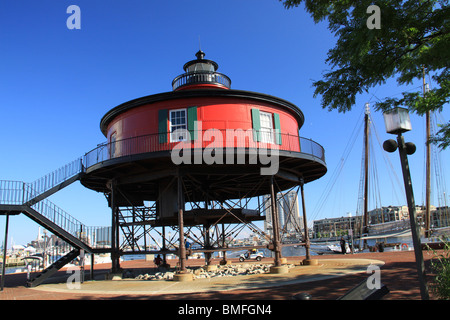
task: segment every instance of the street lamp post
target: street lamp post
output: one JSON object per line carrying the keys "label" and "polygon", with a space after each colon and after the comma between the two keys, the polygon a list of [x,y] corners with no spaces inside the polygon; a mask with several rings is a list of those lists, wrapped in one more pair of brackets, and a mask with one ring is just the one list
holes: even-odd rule
{"label": "street lamp post", "polygon": [[387,111],[383,114],[387,133],[397,134],[397,142],[391,139],[384,142],[382,147],[388,152],[394,152],[398,147],[402,169],[410,220],[412,237],[420,288],[421,296],[423,300],[429,300],[428,288],[426,282],[426,277],[422,249],[419,234],[419,227],[416,222],[417,217],[414,197],[407,155],[411,155],[415,152],[416,148],[413,143],[405,143],[402,133],[411,130],[411,123],[409,117],[408,110],[404,108],[397,108]]}

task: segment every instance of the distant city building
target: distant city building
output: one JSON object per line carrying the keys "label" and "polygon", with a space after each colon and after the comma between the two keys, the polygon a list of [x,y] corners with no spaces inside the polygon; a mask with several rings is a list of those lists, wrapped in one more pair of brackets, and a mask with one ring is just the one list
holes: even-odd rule
{"label": "distant city building", "polygon": [[[298,200],[298,196],[296,191],[289,191],[291,192],[277,194],[277,205],[279,218],[280,228],[283,238],[295,237],[299,238],[303,229],[303,218],[300,216]],[[273,235],[272,211],[271,209],[270,196],[267,195],[263,197],[264,208],[263,209],[266,218],[264,224],[264,231],[271,236]]]}
{"label": "distant city building", "polygon": [[343,236],[348,234],[348,230],[352,229],[354,233],[361,228],[361,216],[352,216],[350,215],[346,217],[331,218],[327,218],[319,220],[315,220],[313,223],[313,231],[312,238],[326,238]]}
{"label": "distant city building", "polygon": [[[376,224],[404,220],[409,219],[409,212],[407,206],[389,206],[373,209],[368,212],[369,220],[369,224]],[[420,206],[416,206],[416,211],[419,215]]]}
{"label": "distant city building", "polygon": [[450,226],[450,218],[449,216],[450,212],[450,208],[447,206],[443,206],[441,207],[437,207],[435,211],[431,211],[431,226],[435,228],[439,228],[446,227]]}
{"label": "distant city building", "polygon": [[[352,229],[354,234],[359,234],[362,229],[362,215],[353,217],[351,216],[346,217],[328,218],[313,221],[313,238],[324,238],[337,237],[348,234],[348,230]],[[409,226],[409,212],[407,206],[386,206],[388,207],[377,208],[369,211],[368,214],[370,230],[374,232],[378,229],[377,225],[405,221],[405,226]],[[430,206],[430,218],[432,228],[438,228],[450,226],[449,210],[449,206],[440,207]],[[423,227],[424,225],[426,210],[425,206],[416,205],[416,211],[418,224]]]}

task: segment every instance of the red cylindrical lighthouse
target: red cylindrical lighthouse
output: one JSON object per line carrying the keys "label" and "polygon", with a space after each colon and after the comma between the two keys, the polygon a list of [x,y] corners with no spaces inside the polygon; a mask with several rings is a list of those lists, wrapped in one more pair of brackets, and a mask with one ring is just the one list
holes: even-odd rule
{"label": "red cylindrical lighthouse", "polygon": [[[246,223],[263,219],[261,206],[255,209],[248,209],[249,200],[244,206],[226,206],[230,199],[245,199],[273,193],[274,180],[279,191],[318,179],[326,173],[326,167],[323,148],[318,143],[299,137],[299,130],[304,122],[304,115],[298,107],[283,99],[260,93],[230,89],[231,81],[226,75],[217,72],[219,64],[205,58],[204,52],[200,51],[196,54],[197,59],[187,62],[184,66],[184,73],[173,80],[172,91],[147,96],[123,103],[107,112],[101,121],[100,127],[108,142],[86,154],[86,172],[81,182],[87,187],[107,194],[113,213],[113,233],[118,239],[118,229],[133,226],[150,226],[150,228],[172,226],[184,225],[193,226],[201,225],[205,228],[222,223]],[[114,249],[118,256],[131,247],[137,246],[133,239],[139,238],[133,230],[133,236],[124,235],[128,242],[121,248],[118,241]],[[120,218],[120,207],[133,208],[132,219]],[[211,242],[206,233],[200,250],[210,250]],[[161,252],[168,249],[163,245]]]}
{"label": "red cylindrical lighthouse", "polygon": [[[204,53],[200,51],[197,54],[198,59],[186,63],[184,67],[185,73],[175,78],[173,82],[173,92],[154,95],[131,101],[123,104],[113,109],[104,116],[101,123],[101,129],[110,143],[140,136],[153,136],[159,140],[152,143],[152,150],[164,150],[173,148],[173,144],[187,138],[183,136],[177,136],[174,132],[178,129],[186,129],[191,135],[190,139],[195,140],[195,136],[211,129],[218,130],[225,135],[227,130],[255,130],[255,139],[249,142],[262,143],[273,144],[281,150],[300,152],[300,148],[298,132],[303,123],[304,119],[302,112],[294,105],[284,100],[268,95],[246,91],[230,90],[230,79],[226,76],[216,72],[218,65],[213,61],[203,59]],[[112,158],[123,155],[118,144],[113,150]],[[201,129],[197,126],[201,122]],[[203,147],[207,145],[206,140]]]}

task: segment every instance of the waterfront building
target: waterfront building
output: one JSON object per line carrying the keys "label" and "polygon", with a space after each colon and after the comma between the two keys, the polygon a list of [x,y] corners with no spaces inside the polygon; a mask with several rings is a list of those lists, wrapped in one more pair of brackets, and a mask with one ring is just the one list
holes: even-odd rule
{"label": "waterfront building", "polygon": [[338,237],[348,235],[348,230],[352,229],[354,232],[360,230],[361,226],[362,220],[361,216],[353,216],[349,214],[347,217],[327,218],[319,220],[315,220],[313,223],[313,230],[312,234],[313,238],[327,238]]}
{"label": "waterfront building", "polygon": [[433,210],[430,210],[431,214],[431,227],[434,228],[438,228],[449,227],[450,225],[450,220],[449,213],[450,215],[450,210],[449,206],[440,206],[442,207],[437,207]]}
{"label": "waterfront building", "polygon": [[[405,204],[404,206],[387,206],[379,208],[374,209],[368,212],[369,220],[369,224],[376,224],[395,221],[405,220],[409,218],[408,208]],[[416,210],[419,215],[419,211],[421,211],[420,206],[416,206]]]}
{"label": "waterfront building", "polygon": [[[362,216],[351,217],[350,215],[346,217],[328,218],[313,221],[313,238],[322,238],[337,237],[348,234],[348,230],[352,229],[354,235],[361,231]],[[380,229],[381,225],[396,222],[406,222],[405,227],[409,225],[409,215],[408,208],[405,204],[404,206],[386,206],[368,211],[369,225],[373,227],[369,229],[373,231]],[[447,206],[440,207],[430,206],[431,218],[431,228],[438,228],[450,226],[449,211],[449,207]],[[425,206],[416,205],[417,221],[419,226],[424,227],[424,218],[426,214],[426,210]]]}

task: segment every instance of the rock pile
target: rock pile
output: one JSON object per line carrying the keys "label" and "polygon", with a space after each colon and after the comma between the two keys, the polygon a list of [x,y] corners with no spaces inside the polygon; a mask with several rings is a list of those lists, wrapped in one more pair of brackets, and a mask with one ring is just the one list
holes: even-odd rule
{"label": "rock pile", "polygon": [[137,280],[172,280],[174,275],[174,272],[158,272],[154,274],[147,274],[149,273],[144,274],[140,274],[136,277],[134,278]]}
{"label": "rock pile", "polygon": [[[188,269],[189,272],[193,273],[195,279],[207,279],[219,277],[230,277],[244,275],[249,275],[269,273],[272,265],[268,264],[238,264],[234,265],[219,265],[213,268],[208,268],[204,267],[193,269]],[[174,275],[175,273],[171,271],[165,272],[157,272],[153,274],[146,273],[135,276],[132,272],[124,273],[123,278],[132,278],[136,280],[173,280]],[[290,268],[294,267],[294,265],[286,265]]]}
{"label": "rock pile", "polygon": [[193,271],[194,275],[194,278],[199,279],[205,278],[224,277],[229,277],[241,275],[246,275],[267,273],[270,269],[270,265],[264,264],[244,264],[240,265],[232,265],[218,266],[216,270],[207,271],[205,268],[200,268]]}

